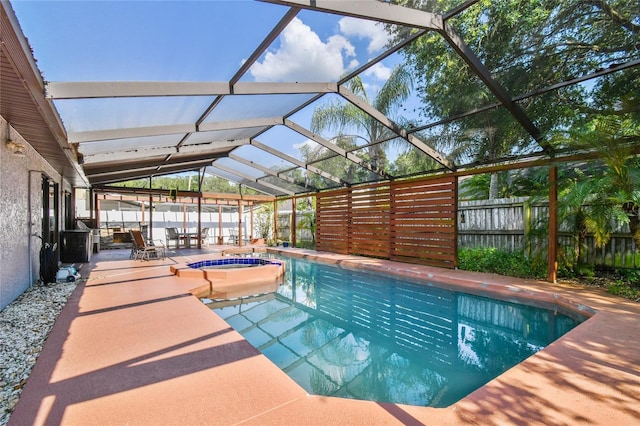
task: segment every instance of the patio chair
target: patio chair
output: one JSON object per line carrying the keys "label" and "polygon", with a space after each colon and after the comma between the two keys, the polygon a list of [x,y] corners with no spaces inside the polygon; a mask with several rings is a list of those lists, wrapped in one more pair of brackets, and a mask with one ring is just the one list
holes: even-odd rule
{"label": "patio chair", "polygon": [[149,260],[153,258],[157,259],[166,257],[165,247],[161,242],[157,245],[152,241],[146,241],[140,230],[130,230],[130,232],[132,243],[132,248],[131,257],[134,259]]}
{"label": "patio chair", "polygon": [[230,229],[229,232],[229,236],[228,238],[229,244],[238,244],[238,231],[235,229]]}
{"label": "patio chair", "polygon": [[206,228],[202,228],[200,235],[201,244],[204,245],[208,246],[209,233],[209,229],[207,226]]}
{"label": "patio chair", "polygon": [[181,238],[177,230],[177,228],[173,227],[168,227],[170,228],[165,228],[166,246],[166,247],[170,247],[171,242],[174,241],[176,246],[174,247],[179,248]]}

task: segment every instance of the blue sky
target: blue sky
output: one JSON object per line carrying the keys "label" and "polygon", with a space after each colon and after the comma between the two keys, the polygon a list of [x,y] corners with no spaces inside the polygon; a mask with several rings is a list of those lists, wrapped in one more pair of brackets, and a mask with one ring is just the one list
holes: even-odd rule
{"label": "blue sky", "polygon": [[[17,1],[11,2],[31,44],[45,79],[56,81],[131,80],[224,81],[238,68],[286,11],[285,7],[247,0],[178,2],[171,1]],[[247,78],[262,81],[334,81],[346,72],[365,62],[383,49],[387,39],[382,27],[367,21],[302,11],[254,67]],[[384,80],[391,69],[379,65],[365,76],[374,84]]]}
{"label": "blue sky", "polygon": [[[287,7],[249,0],[215,1],[34,1],[13,0],[12,4],[45,80],[54,81],[228,81],[287,11]],[[381,26],[369,21],[312,12],[302,10],[244,77],[242,81],[334,81],[382,52],[387,42],[387,36]],[[127,100],[83,100],[55,101],[67,128],[72,131],[96,130],[114,127],[137,127],[194,122],[210,102],[209,98],[160,99],[156,98]],[[361,76],[372,97],[388,77],[392,68],[401,59],[394,55],[367,71]],[[288,141],[284,151],[297,156],[296,147],[306,143],[306,138],[283,129],[275,129],[261,137],[277,141],[286,133]],[[293,118],[303,126],[308,126],[313,108],[308,108]]]}

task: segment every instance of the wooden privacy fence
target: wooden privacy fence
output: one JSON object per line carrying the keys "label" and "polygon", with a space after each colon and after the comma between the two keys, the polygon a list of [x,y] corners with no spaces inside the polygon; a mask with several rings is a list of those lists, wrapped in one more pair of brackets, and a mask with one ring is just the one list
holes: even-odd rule
{"label": "wooden privacy fence", "polygon": [[452,268],[457,265],[456,210],[456,178],[451,176],[432,179],[419,179],[396,182],[375,184],[326,192],[318,194],[316,208],[317,213],[316,248],[320,250],[344,254],[353,254]]}
{"label": "wooden privacy fence", "polygon": [[[544,203],[531,204],[526,196],[518,198],[460,202],[458,206],[458,242],[460,247],[474,248],[479,247],[492,247],[512,251],[523,250],[530,255],[541,248],[547,248],[547,233],[545,228],[548,217],[548,205]],[[618,232],[614,233],[607,245],[597,248],[593,236],[587,236],[584,249],[585,261],[591,264],[635,268],[640,267],[640,256],[631,237],[628,225],[618,225]],[[558,244],[563,252],[572,256],[576,244],[568,224],[559,224]]]}

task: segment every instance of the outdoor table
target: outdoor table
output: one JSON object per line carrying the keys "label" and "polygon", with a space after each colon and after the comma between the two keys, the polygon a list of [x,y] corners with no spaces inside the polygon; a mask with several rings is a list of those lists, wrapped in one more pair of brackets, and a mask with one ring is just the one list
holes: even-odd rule
{"label": "outdoor table", "polygon": [[191,240],[194,239],[197,241],[199,234],[198,232],[180,232],[179,235],[180,239],[185,241],[185,247],[190,249],[191,245]]}

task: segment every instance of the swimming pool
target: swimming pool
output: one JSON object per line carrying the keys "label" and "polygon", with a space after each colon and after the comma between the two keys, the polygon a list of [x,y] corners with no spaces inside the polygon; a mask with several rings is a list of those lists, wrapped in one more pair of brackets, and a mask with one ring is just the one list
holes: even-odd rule
{"label": "swimming pool", "polygon": [[447,288],[410,281],[391,276],[350,270],[288,257],[285,283],[272,293],[239,298],[234,301],[207,301],[209,306],[257,348],[311,394],[435,407],[448,406],[541,349],[577,325],[582,319],[569,312],[561,312],[556,308],[535,307],[457,292]]}

